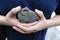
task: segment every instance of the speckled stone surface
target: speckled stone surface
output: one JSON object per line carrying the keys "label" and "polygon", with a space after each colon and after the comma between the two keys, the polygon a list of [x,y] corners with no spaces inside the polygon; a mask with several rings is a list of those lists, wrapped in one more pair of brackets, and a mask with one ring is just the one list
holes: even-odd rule
{"label": "speckled stone surface", "polygon": [[23,23],[30,23],[38,20],[39,18],[39,17],[36,13],[29,9],[30,8],[24,7],[26,8],[22,8],[18,13],[17,16],[19,21]]}

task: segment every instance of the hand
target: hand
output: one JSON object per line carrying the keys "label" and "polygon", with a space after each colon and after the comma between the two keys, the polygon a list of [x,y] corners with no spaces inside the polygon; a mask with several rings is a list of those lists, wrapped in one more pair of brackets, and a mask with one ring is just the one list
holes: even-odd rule
{"label": "hand", "polygon": [[[8,12],[6,16],[0,16],[1,20],[2,20],[1,24],[3,25],[14,26],[18,28],[23,25],[26,25],[25,23],[20,23],[16,17],[17,12],[20,11],[21,7],[19,6],[15,8],[14,8],[10,11]],[[26,26],[30,25],[33,25],[37,23],[35,22],[34,23],[30,23]],[[24,30],[18,29],[22,31],[19,32],[22,32]],[[2,18],[1,19],[1,17],[2,17]],[[25,26],[23,26],[23,27],[24,27]]]}
{"label": "hand", "polygon": [[[21,7],[19,6],[15,8],[14,8],[10,11],[9,11],[5,17],[5,19],[8,23],[8,24],[12,26],[16,26],[16,25],[20,24],[24,25],[26,23],[20,23],[16,17],[17,12],[21,10]],[[30,23],[27,25],[31,25],[32,24],[32,25],[36,23],[34,21],[34,23]]]}
{"label": "hand", "polygon": [[[36,9],[35,12],[37,13],[37,15],[39,15],[40,19],[38,21],[36,21],[36,24],[32,25],[32,23],[30,24],[29,25],[28,24],[24,24],[23,25],[17,28],[17,27],[14,26],[13,29],[14,29],[24,34],[33,33],[44,29],[47,28],[46,26],[47,26],[47,21],[46,18],[44,17],[43,12]],[[22,32],[21,30],[23,30]],[[28,25],[28,26],[27,25]],[[21,29],[21,30],[20,30]]]}
{"label": "hand", "polygon": [[19,23],[16,17],[16,13],[22,8],[19,6],[15,8],[14,8],[10,11],[9,11],[5,17],[6,23],[8,26],[18,26]]}

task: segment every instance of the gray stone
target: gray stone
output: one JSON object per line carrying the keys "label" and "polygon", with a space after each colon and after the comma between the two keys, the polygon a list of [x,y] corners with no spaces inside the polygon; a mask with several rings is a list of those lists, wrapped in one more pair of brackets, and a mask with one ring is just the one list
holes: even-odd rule
{"label": "gray stone", "polygon": [[22,8],[18,13],[17,16],[19,21],[23,23],[30,23],[38,20],[39,18],[39,17],[36,13],[29,9],[30,8],[24,7],[26,8]]}

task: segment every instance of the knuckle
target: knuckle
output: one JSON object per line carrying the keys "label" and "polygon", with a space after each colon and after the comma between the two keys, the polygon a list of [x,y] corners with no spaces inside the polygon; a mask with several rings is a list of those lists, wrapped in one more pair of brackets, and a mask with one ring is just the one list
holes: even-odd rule
{"label": "knuckle", "polygon": [[16,9],[14,8],[10,11],[13,13],[15,13]]}

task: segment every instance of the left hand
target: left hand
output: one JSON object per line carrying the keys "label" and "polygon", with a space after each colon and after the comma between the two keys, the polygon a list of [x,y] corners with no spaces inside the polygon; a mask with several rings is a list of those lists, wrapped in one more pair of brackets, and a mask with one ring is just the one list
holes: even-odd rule
{"label": "left hand", "polygon": [[[32,23],[28,24],[23,24],[19,27],[18,28],[14,26],[13,29],[14,29],[20,32],[21,33],[25,34],[32,33],[42,30],[46,28],[47,28],[47,21],[43,14],[43,12],[36,9],[35,11],[37,14],[38,16],[39,14],[40,19],[37,21],[33,23],[35,25],[31,25],[33,24]],[[23,30],[22,32],[20,31]],[[35,24],[35,23],[36,23],[37,24]]]}

